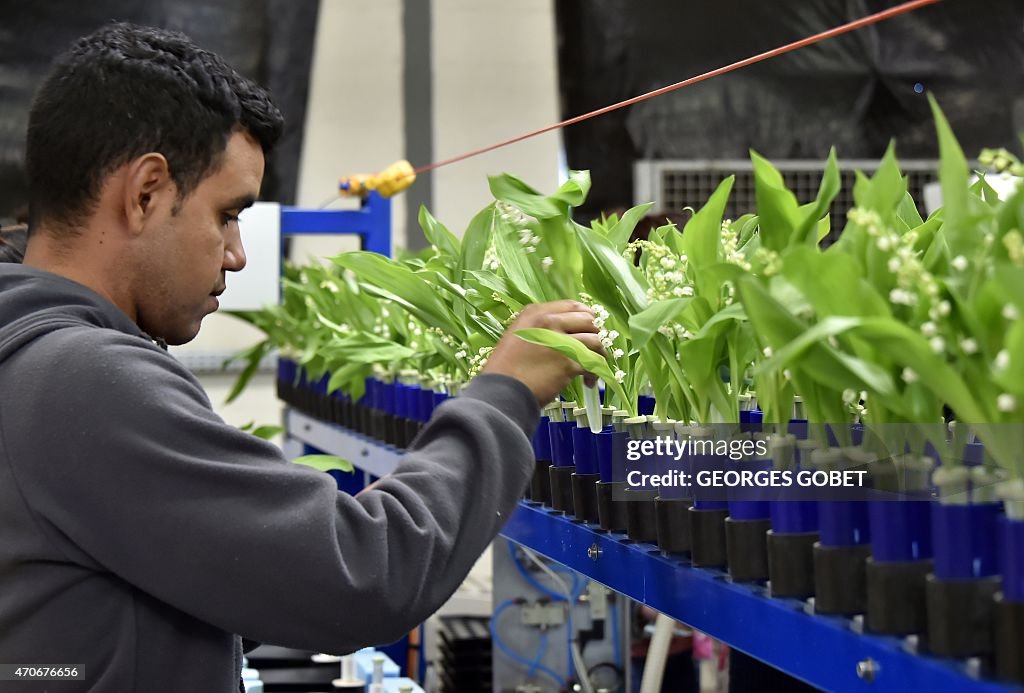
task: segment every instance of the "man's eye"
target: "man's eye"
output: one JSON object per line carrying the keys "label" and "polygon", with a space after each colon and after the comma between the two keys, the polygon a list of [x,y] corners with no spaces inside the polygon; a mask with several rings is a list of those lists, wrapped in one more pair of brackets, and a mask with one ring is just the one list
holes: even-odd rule
{"label": "man's eye", "polygon": [[226,227],[230,225],[239,221],[239,215],[225,214],[222,217],[222,225]]}

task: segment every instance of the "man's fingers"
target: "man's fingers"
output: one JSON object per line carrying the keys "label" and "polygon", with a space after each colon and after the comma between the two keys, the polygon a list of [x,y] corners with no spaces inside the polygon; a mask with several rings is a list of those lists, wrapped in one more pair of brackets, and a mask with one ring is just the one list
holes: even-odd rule
{"label": "man's fingers", "polygon": [[550,315],[547,318],[549,328],[567,334],[573,335],[579,333],[596,333],[600,330],[593,323],[594,317],[593,313],[577,311],[578,312],[568,312]]}
{"label": "man's fingers", "polygon": [[593,333],[577,333],[569,335],[585,344],[584,345],[589,349],[603,356],[606,356],[606,351],[598,335]]}
{"label": "man's fingers", "polygon": [[528,312],[538,315],[573,312],[590,312],[590,308],[579,301],[568,299],[543,303],[531,304],[524,308],[524,314]]}

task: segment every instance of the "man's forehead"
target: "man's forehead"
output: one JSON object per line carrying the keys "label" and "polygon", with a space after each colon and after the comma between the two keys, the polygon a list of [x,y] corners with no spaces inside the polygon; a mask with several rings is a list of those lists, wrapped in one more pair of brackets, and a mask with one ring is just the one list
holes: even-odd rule
{"label": "man's forehead", "polygon": [[235,132],[228,143],[218,170],[210,176],[207,182],[215,187],[214,194],[226,201],[237,199],[243,201],[248,198],[250,204],[258,195],[263,176],[265,163],[261,146],[248,133]]}

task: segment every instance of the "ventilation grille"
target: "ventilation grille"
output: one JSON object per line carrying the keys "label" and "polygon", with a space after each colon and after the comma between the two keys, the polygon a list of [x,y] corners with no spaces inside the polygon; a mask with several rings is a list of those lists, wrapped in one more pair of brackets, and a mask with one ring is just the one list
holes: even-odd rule
{"label": "ventilation grille", "polygon": [[[656,200],[655,212],[677,212],[689,206],[699,210],[725,177],[735,174],[736,178],[724,217],[731,219],[755,211],[756,202],[754,181],[751,162],[743,160],[703,161],[647,160],[635,163],[634,203]],[[773,163],[780,171],[788,188],[795,193],[800,204],[811,201],[817,196],[825,162],[792,160]],[[833,202],[831,214],[831,230],[827,242],[835,241],[846,222],[846,214],[853,205],[853,188],[855,181],[855,171],[859,170],[870,176],[878,166],[878,161],[859,161],[840,162],[841,190]],[[937,180],[937,162],[932,160],[900,161],[901,168],[908,179],[909,190],[924,217],[924,186]]]}

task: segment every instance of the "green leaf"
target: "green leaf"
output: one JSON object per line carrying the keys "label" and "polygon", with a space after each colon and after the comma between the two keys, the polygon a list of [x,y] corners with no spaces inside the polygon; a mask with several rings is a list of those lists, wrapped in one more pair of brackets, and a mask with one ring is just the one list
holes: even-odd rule
{"label": "green leaf", "polygon": [[293,463],[303,465],[324,472],[335,470],[339,470],[351,473],[355,471],[352,463],[337,456],[318,454],[297,457],[292,460]]}
{"label": "green leaf", "polygon": [[882,353],[890,355],[898,364],[911,367],[919,375],[920,381],[955,411],[958,420],[970,423],[981,423],[989,420],[983,410],[979,408],[971,390],[942,357],[933,352],[927,340],[917,331],[893,319],[865,318],[855,330],[855,334],[871,342]]}
{"label": "green leaf", "polygon": [[988,182],[984,173],[980,172],[978,175],[978,179],[975,184],[970,188],[971,192],[981,198],[991,207],[998,207],[1000,204],[1000,199],[998,193]]}
{"label": "green leaf", "polygon": [[698,269],[718,262],[718,249],[722,236],[722,223],[725,207],[727,203],[735,180],[735,176],[729,176],[720,183],[702,208],[687,221],[683,234],[682,246],[691,266]]}
{"label": "green leaf", "polygon": [[704,322],[699,331],[694,335],[693,340],[701,340],[708,336],[717,326],[730,321],[743,322],[747,321],[746,313],[741,303],[733,303],[714,314],[711,318]]}
{"label": "green leaf", "polygon": [[464,325],[468,320],[472,325],[467,325],[467,331],[478,330],[485,332],[495,341],[500,338],[503,329],[502,325],[489,314],[478,312],[475,305],[469,300],[467,290],[463,287],[457,285],[441,274],[434,274],[433,279],[438,285],[447,291],[453,302],[465,305],[461,306],[470,311],[462,316]]}
{"label": "green leaf", "polygon": [[654,204],[653,202],[635,206],[624,213],[622,217],[607,233],[607,237],[614,249],[623,252],[632,234],[640,220],[644,218]]}
{"label": "green leaf", "polygon": [[338,368],[333,369],[327,387],[327,393],[331,394],[340,389],[344,391],[356,401],[365,393],[365,379],[371,371],[371,365],[367,363],[349,362]]}
{"label": "green leaf", "polygon": [[959,253],[962,245],[959,241],[960,227],[967,213],[968,181],[968,165],[962,150],[945,116],[934,97],[930,93],[928,97],[932,109],[939,141],[940,157],[939,177],[942,191],[944,215],[946,226],[954,229],[957,233],[955,238],[951,239],[954,252]]}
{"label": "green leaf", "polygon": [[613,281],[607,274],[592,254],[584,252],[582,256],[583,269],[582,273],[583,283],[587,293],[599,304],[605,307],[619,324],[623,326],[627,326],[629,317],[634,311],[624,304],[624,298]]}
{"label": "green leaf", "polygon": [[1017,320],[1008,330],[1005,341],[1005,348],[1010,356],[1009,364],[1005,371],[996,374],[995,381],[1001,385],[1006,390],[1015,394],[1019,397],[1024,395],[1024,321]]}
{"label": "green leaf", "polygon": [[831,148],[815,201],[801,208],[802,219],[794,234],[796,240],[816,245],[828,232],[827,224],[823,235],[820,231],[820,223],[823,218],[828,219],[828,212],[832,202],[840,190],[841,183],[835,149]]}
{"label": "green leaf", "polygon": [[375,351],[381,354],[378,362],[398,360],[410,357],[415,353],[412,349],[380,336],[364,331],[348,332],[342,331],[340,327],[321,314],[317,314],[318,320],[325,325],[338,333],[322,347],[323,351],[349,359],[357,358],[357,355],[365,351]]}
{"label": "green leaf", "polygon": [[691,302],[691,298],[675,298],[653,302],[640,312],[631,316],[628,321],[633,348],[639,350],[644,348],[649,340],[662,326],[674,321],[677,317]]}
{"label": "green leaf", "polygon": [[993,280],[1006,301],[1014,304],[1023,315],[1024,313],[1024,269],[1004,265],[996,267],[993,273]]}
{"label": "green leaf", "polygon": [[901,172],[895,153],[895,144],[891,141],[884,155],[879,167],[870,180],[865,206],[878,212],[884,220],[890,219],[894,211],[899,208],[906,194],[906,181]]}
{"label": "green leaf", "polygon": [[426,325],[444,330],[456,337],[465,337],[464,333],[449,307],[439,297],[433,287],[411,270],[375,253],[356,251],[333,257],[332,262],[357,274],[369,292],[399,303]]}
{"label": "green leaf", "polygon": [[590,373],[602,379],[607,387],[624,401],[627,399],[625,392],[620,383],[615,379],[612,371],[605,358],[589,349],[578,340],[568,335],[543,328],[529,328],[517,330],[512,334],[527,342],[552,349],[575,362]]}
{"label": "green leaf", "polygon": [[552,200],[561,202],[571,207],[580,207],[585,201],[588,193],[591,187],[591,180],[589,171],[581,170],[571,170],[569,173],[569,178],[558,190],[555,194],[551,196]]}
{"label": "green leaf", "polygon": [[463,236],[461,248],[460,268],[464,271],[471,271],[481,270],[486,251],[490,244],[491,231],[495,210],[493,202],[475,215],[470,222]]}
{"label": "green leaf", "polygon": [[268,340],[264,340],[225,362],[225,366],[232,361],[239,360],[244,360],[247,364],[236,380],[225,401],[226,404],[234,401],[246,387],[258,369],[261,361],[273,348],[273,344]]}
{"label": "green leaf", "polygon": [[909,192],[905,192],[897,210],[897,217],[905,223],[909,228],[914,229],[920,226],[926,222],[921,216],[916,204],[912,196]]}
{"label": "green leaf", "polygon": [[471,286],[474,282],[482,289],[481,294],[496,293],[510,304],[509,308],[514,311],[518,311],[524,305],[530,303],[532,299],[509,284],[504,277],[495,274],[489,271],[472,271],[467,273],[467,285]]}
{"label": "green leaf", "polygon": [[591,278],[598,272],[610,283],[618,299],[611,305],[622,306],[625,314],[618,316],[623,323],[628,320],[628,316],[639,312],[647,306],[646,290],[639,280],[635,269],[631,263],[618,253],[607,239],[580,226],[577,230],[581,241],[580,246],[584,260],[591,262]]}
{"label": "green leaf", "polygon": [[804,246],[791,249],[783,256],[783,274],[789,282],[796,286],[820,316],[845,315],[872,315],[885,316],[889,315],[888,303],[863,279],[861,268],[853,258],[843,253],[830,250],[823,253],[814,248]]}
{"label": "green leaf", "polygon": [[500,268],[517,291],[529,298],[530,303],[556,298],[549,295],[548,285],[536,271],[530,260],[530,256],[523,252],[522,246],[516,241],[511,240],[510,235],[518,233],[514,229],[510,228],[507,223],[500,220],[496,220],[493,234],[494,246]]}
{"label": "green leaf", "polygon": [[[575,298],[581,290],[582,261],[575,232],[576,225],[565,216],[561,216],[539,221],[536,225],[538,234],[542,240],[538,253],[528,255],[519,250],[520,254],[525,258],[530,259],[538,274],[543,279],[546,289],[546,295],[549,300]],[[540,265],[541,256],[548,256],[554,259],[556,263],[548,271],[544,271]]]}
{"label": "green leaf", "polygon": [[826,215],[818,222],[816,228],[817,230],[815,236],[814,243],[818,244],[831,232],[831,215]]}
{"label": "green leaf", "polygon": [[[791,314],[786,308],[768,293],[754,277],[745,277],[739,282],[738,293],[753,327],[761,337],[773,350],[780,352],[792,342],[799,340],[792,351],[804,357],[799,361],[791,363],[792,369],[805,372],[816,381],[836,391],[852,388],[857,390],[869,387],[877,392],[891,392],[893,388],[887,374],[859,359],[847,356],[820,342],[821,337],[813,333],[813,339],[804,336],[810,328]],[[758,369],[761,373],[771,371],[777,361],[767,365],[763,365]]]}
{"label": "green leaf", "polygon": [[[765,371],[780,370],[797,362],[810,349],[832,336],[837,336],[862,324],[858,318],[840,317],[828,317],[795,338],[776,351],[771,358],[763,362],[759,367]],[[882,368],[836,351],[833,355],[842,362],[852,372],[856,373],[862,382],[873,391],[884,396],[891,396],[895,391],[894,384],[888,373]],[[830,347],[822,347],[830,351]],[[839,389],[833,384],[833,389]]]}
{"label": "green leaf", "polygon": [[801,221],[799,206],[796,197],[786,186],[781,174],[770,162],[751,150],[750,154],[754,169],[755,187],[761,239],[764,247],[779,252],[789,245]]}
{"label": "green leaf", "polygon": [[461,250],[459,241],[446,227],[434,218],[425,206],[421,205],[419,212],[419,223],[429,243],[437,248],[440,253],[456,258],[460,256]]}
{"label": "green leaf", "polygon": [[854,174],[855,178],[853,193],[855,206],[866,208],[870,207],[871,180],[861,171],[857,169]]}
{"label": "green leaf", "polygon": [[281,426],[277,425],[264,425],[255,428],[249,432],[253,435],[264,440],[269,440],[274,437],[283,433],[285,429]]}
{"label": "green leaf", "polygon": [[502,174],[494,176],[489,176],[489,184],[491,192],[496,199],[512,204],[526,214],[533,216],[540,220],[559,216],[565,213],[564,206],[541,194],[517,177],[509,174]]}
{"label": "green leaf", "polygon": [[389,363],[407,359],[417,354],[414,350],[391,340],[366,332],[360,332],[341,337],[335,338],[323,346],[322,351],[325,357],[340,359],[346,361],[360,363]]}

